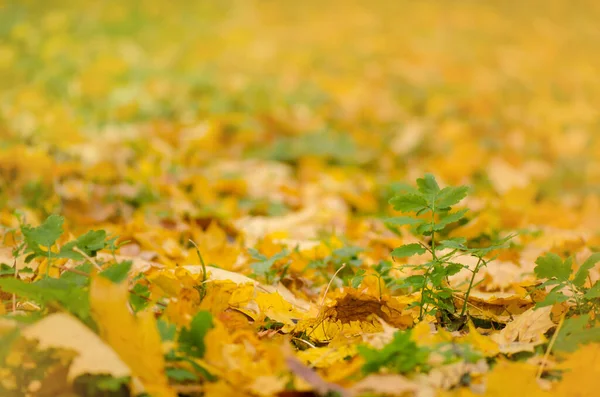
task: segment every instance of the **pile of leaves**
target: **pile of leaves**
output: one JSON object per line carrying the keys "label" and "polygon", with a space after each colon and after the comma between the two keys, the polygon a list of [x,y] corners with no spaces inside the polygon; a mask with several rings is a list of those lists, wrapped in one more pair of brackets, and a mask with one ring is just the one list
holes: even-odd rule
{"label": "pile of leaves", "polygon": [[596,4],[484,2],[385,2],[335,1],[326,3],[250,2],[111,2],[49,6],[10,2],[0,8],[0,350],[0,396],[419,396],[526,395],[593,396],[600,371],[600,136],[598,132],[600,88],[597,22],[600,12]]}

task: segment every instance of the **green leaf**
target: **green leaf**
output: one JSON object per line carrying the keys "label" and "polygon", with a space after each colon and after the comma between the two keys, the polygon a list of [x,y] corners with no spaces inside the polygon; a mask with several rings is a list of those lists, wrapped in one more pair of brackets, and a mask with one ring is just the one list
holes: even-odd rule
{"label": "green leaf", "polygon": [[132,289],[130,294],[129,301],[134,311],[137,312],[145,308],[149,304],[148,300],[143,298],[149,298],[150,294],[150,291],[148,286],[140,283],[136,283]]}
{"label": "green leaf", "polygon": [[458,187],[447,187],[443,189],[438,193],[436,198],[435,205],[436,209],[441,209],[450,208],[451,206],[456,204],[465,198],[470,188],[466,186],[460,186]]}
{"label": "green leaf", "polygon": [[34,228],[28,225],[24,225],[21,229],[27,243],[33,243],[48,247],[52,246],[56,242],[63,232],[62,226],[64,222],[64,218],[58,215],[52,214],[39,226]]}
{"label": "green leaf", "polygon": [[584,295],[586,299],[590,299],[599,298],[600,296],[600,281],[597,281]]}
{"label": "green leaf", "polygon": [[395,210],[403,212],[415,212],[420,211],[427,208],[428,204],[426,199],[421,195],[409,193],[405,194],[401,194],[394,197],[389,201]]}
{"label": "green leaf", "polygon": [[174,380],[178,382],[191,381],[198,381],[198,377],[193,373],[187,370],[180,368],[167,368],[165,372],[169,378]]}
{"label": "green leaf", "polygon": [[534,270],[535,273],[538,278],[546,279],[555,278],[561,281],[567,281],[571,273],[571,264],[569,260],[563,262],[557,254],[551,253],[547,253],[546,255],[538,257],[535,262],[537,265]]}
{"label": "green leaf", "polygon": [[183,328],[180,333],[178,340],[180,349],[191,356],[199,358],[203,357],[205,350],[205,343],[204,339],[207,333],[213,326],[212,315],[207,311],[199,311],[192,320],[189,328]]}
{"label": "green leaf", "polygon": [[420,224],[425,222],[426,221],[422,219],[405,216],[400,216],[402,217],[394,217],[386,219],[385,222],[387,224],[397,226],[411,225]]}
{"label": "green leaf", "polygon": [[462,270],[465,266],[459,263],[451,263],[447,265],[445,269],[447,277],[448,276],[450,276],[456,274]]}
{"label": "green leaf", "polygon": [[288,251],[285,247],[284,249],[270,258],[268,258],[254,250],[251,251],[251,255],[256,259],[261,258],[258,262],[251,263],[250,266],[253,270],[255,275],[260,276],[264,276],[268,274],[274,264],[279,260],[284,258],[288,255]]}
{"label": "green leaf", "polygon": [[[565,295],[561,291],[557,289],[558,290],[553,290],[549,292],[546,296],[543,301],[539,302],[536,304],[536,308],[538,308],[552,305],[556,303],[558,303],[565,302],[569,300],[569,297]],[[559,285],[558,288],[562,288],[562,285]]]}
{"label": "green leaf", "polygon": [[429,174],[425,174],[424,178],[418,178],[417,181],[418,190],[424,195],[431,199],[430,201],[435,197],[440,190],[439,186],[436,181],[434,175],[427,173]]}
{"label": "green leaf", "polygon": [[440,231],[450,224],[458,221],[463,218],[468,211],[468,209],[463,209],[453,213],[441,214],[440,216],[440,220],[436,223],[434,227],[434,231]]}
{"label": "green leaf", "polygon": [[403,245],[393,250],[391,253],[392,256],[400,258],[404,257],[408,257],[412,256],[416,254],[421,255],[427,251],[421,244],[415,243],[411,244]]}
{"label": "green leaf", "polygon": [[589,273],[589,270],[595,266],[600,260],[600,252],[596,252],[591,255],[580,267],[576,273],[573,280],[573,284],[578,287],[582,287],[584,285]]}
{"label": "green leaf", "polygon": [[358,288],[364,279],[364,278],[366,271],[363,269],[359,269],[351,280],[351,286],[354,288]]}
{"label": "green leaf", "polygon": [[413,275],[406,278],[401,282],[400,287],[412,287],[415,289],[420,289],[424,286],[425,279],[424,275]]}
{"label": "green leaf", "polygon": [[392,372],[399,373],[408,373],[420,367],[426,369],[429,350],[418,346],[411,338],[411,332],[409,330],[403,332],[397,331],[391,341],[380,350],[377,350],[364,345],[357,346],[359,354],[364,358],[365,362],[362,369],[365,374],[379,372],[380,369],[386,368]]}
{"label": "green leaf", "polygon": [[102,271],[100,275],[110,280],[115,283],[119,283],[127,278],[129,272],[133,263],[132,261],[124,261],[113,265]]}
{"label": "green leaf", "polygon": [[157,319],[157,327],[162,341],[174,341],[176,335],[177,329],[176,325],[161,319]]}
{"label": "green leaf", "polygon": [[91,230],[76,239],[65,244],[61,249],[58,255],[61,258],[67,258],[75,260],[83,260],[84,256],[73,250],[76,247],[87,255],[92,257],[96,256],[97,251],[106,248],[106,231],[102,230],[95,231]]}
{"label": "green leaf", "polygon": [[555,342],[554,349],[557,350],[571,352],[577,350],[580,345],[595,342],[600,342],[600,327],[590,326],[590,319],[588,314],[582,316],[565,320]]}
{"label": "green leaf", "polygon": [[0,265],[0,276],[9,275],[13,275],[15,274],[15,270],[14,268],[3,263],[1,264]]}
{"label": "green leaf", "polygon": [[[21,230],[27,247],[24,253],[32,253],[26,259],[27,263],[37,256],[47,256],[49,249],[54,244],[63,233],[63,228],[64,218],[54,214],[48,217],[40,226],[34,228],[28,225],[22,225]],[[44,251],[40,246],[47,248]]]}
{"label": "green leaf", "polygon": [[455,237],[457,238],[452,238],[440,241],[440,243],[436,246],[436,250],[441,249],[445,249],[447,248],[459,250],[465,250],[467,249],[466,245],[465,247],[466,239],[462,237]]}
{"label": "green leaf", "polygon": [[4,278],[0,280],[0,289],[7,293],[15,294],[20,297],[32,300],[44,305],[55,302],[59,304],[86,323],[91,324],[90,308],[87,289],[63,279],[45,278],[33,283],[29,283],[15,278]]}

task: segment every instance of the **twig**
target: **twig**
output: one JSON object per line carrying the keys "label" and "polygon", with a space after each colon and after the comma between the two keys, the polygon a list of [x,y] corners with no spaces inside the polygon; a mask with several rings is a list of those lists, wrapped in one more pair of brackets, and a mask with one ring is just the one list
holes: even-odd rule
{"label": "twig", "polygon": [[538,380],[540,379],[543,372],[543,370],[547,363],[548,358],[553,347],[555,343],[561,328],[564,322],[566,313],[563,313],[559,322],[556,330],[553,336],[552,337],[547,349],[545,353],[539,368],[536,378]]}
{"label": "twig", "polygon": [[309,342],[303,339],[295,337],[293,337],[292,340],[296,340],[304,343],[312,348],[317,348],[316,346]]}
{"label": "twig", "polygon": [[346,264],[345,262],[334,274],[330,280],[327,286],[321,301],[319,311],[317,318],[319,317],[323,308],[324,303],[329,289],[333,281],[337,275],[341,270],[345,268]]}
{"label": "twig", "polygon": [[74,251],[80,254],[89,262],[93,265],[95,266],[98,271],[102,271],[102,268],[94,259],[87,255],[87,254],[77,247],[73,247],[73,251]]}
{"label": "twig", "polygon": [[67,267],[66,266],[62,266],[58,268],[60,269],[60,270],[72,272],[72,273],[87,277],[88,277],[91,275],[87,273],[76,269]]}

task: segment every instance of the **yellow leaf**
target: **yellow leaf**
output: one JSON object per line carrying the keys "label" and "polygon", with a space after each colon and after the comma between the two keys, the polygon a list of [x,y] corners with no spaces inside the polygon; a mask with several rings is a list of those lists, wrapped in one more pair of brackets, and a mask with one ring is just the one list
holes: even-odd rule
{"label": "yellow leaf", "polygon": [[488,376],[485,396],[493,397],[500,396],[526,396],[531,397],[546,396],[550,396],[551,394],[541,389],[537,382],[537,366],[535,366],[521,362],[511,362],[504,360],[500,360],[496,365]]}
{"label": "yellow leaf", "polygon": [[[94,276],[91,282],[90,291],[90,300],[93,316],[99,327],[101,337],[118,353],[121,358],[131,369],[132,375],[138,377],[148,393],[156,397],[169,396],[177,395],[169,386],[165,372],[165,365],[161,345],[161,341],[153,314],[149,312],[144,312],[133,315],[128,308],[128,283],[114,284],[109,280],[100,276]],[[143,355],[143,359],[139,358]]]}
{"label": "yellow leaf", "polygon": [[556,325],[549,316],[552,310],[552,306],[548,306],[534,310],[533,308],[528,310],[511,322],[500,332],[492,335],[491,339],[498,343],[500,347],[500,351],[504,353],[513,353],[521,351],[533,351],[533,347],[537,345],[545,342],[544,333]]}
{"label": "yellow leaf", "polygon": [[26,328],[22,334],[27,338],[38,339],[40,348],[61,348],[74,350],[78,355],[73,361],[69,369],[68,377],[70,381],[83,374],[103,374],[118,377],[129,376],[131,371],[110,346],[109,346],[93,332],[74,317],[65,313],[55,313]]}
{"label": "yellow leaf", "polygon": [[463,338],[461,338],[462,341],[470,343],[474,348],[482,352],[486,356],[494,356],[499,353],[499,348],[497,343],[490,338],[486,336],[480,334],[472,323],[473,322],[469,322],[469,334]]}
{"label": "yellow leaf", "polygon": [[598,395],[598,381],[600,378],[600,343],[595,343],[583,346],[578,350],[568,356],[566,360],[560,364],[560,367],[565,369],[562,380],[552,392],[559,396],[590,397]]}
{"label": "yellow leaf", "polygon": [[402,375],[396,374],[392,374],[380,375],[374,374],[363,379],[354,385],[351,390],[358,394],[362,394],[368,392],[386,395],[387,396],[400,396],[406,393],[414,393],[419,389],[419,385],[418,385]]}

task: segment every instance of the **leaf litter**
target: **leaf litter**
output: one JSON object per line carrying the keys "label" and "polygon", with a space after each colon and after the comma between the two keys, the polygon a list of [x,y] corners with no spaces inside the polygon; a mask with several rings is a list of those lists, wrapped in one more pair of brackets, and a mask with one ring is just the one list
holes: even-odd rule
{"label": "leaf litter", "polygon": [[366,4],[358,1],[306,4],[250,2],[240,5],[198,2],[176,5],[152,1],[137,4],[35,6],[10,2],[0,10],[0,76],[0,394],[13,396],[134,395],[167,396],[274,396],[595,395],[600,363],[600,233],[598,97],[597,7],[587,0],[575,8],[565,2],[519,7],[498,0],[483,4],[412,2]]}

